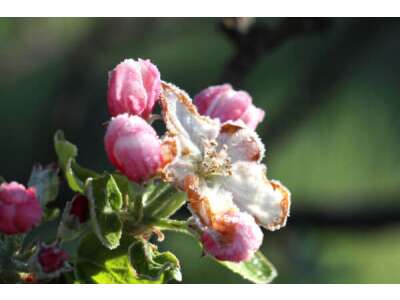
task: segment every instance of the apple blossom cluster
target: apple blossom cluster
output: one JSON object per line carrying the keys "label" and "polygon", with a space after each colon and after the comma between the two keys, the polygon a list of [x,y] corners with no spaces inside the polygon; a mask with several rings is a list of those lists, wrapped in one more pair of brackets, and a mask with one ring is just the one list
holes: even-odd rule
{"label": "apple blossom cluster", "polygon": [[[205,252],[220,260],[236,262],[249,260],[262,244],[263,235],[260,226],[270,230],[275,230],[285,226],[290,207],[290,193],[280,182],[266,179],[266,166],[261,162],[264,156],[264,147],[255,130],[264,117],[264,111],[253,104],[250,95],[243,91],[236,91],[228,84],[210,87],[198,93],[193,102],[186,92],[171,84],[162,81],[157,67],[148,60],[137,60],[127,59],[118,65],[109,74],[108,97],[108,107],[112,118],[108,125],[104,140],[106,152],[111,163],[123,174],[133,181],[140,184],[152,178],[159,177],[187,193],[189,208],[193,215]],[[158,101],[161,105],[162,117],[167,129],[161,138],[150,124],[156,118],[152,115],[154,107]]]}
{"label": "apple blossom cluster", "polygon": [[[172,279],[181,280],[179,260],[170,252],[159,252],[150,239],[154,232],[161,241],[165,230],[172,230],[191,235],[201,242],[204,253],[213,257],[222,264],[253,282],[269,282],[275,275],[273,267],[258,251],[264,241],[262,228],[273,231],[285,226],[290,210],[290,191],[278,181],[268,179],[266,166],[263,162],[265,148],[255,130],[264,118],[265,112],[254,105],[251,97],[246,91],[237,91],[229,84],[212,86],[201,91],[192,99],[184,90],[162,80],[158,68],[148,60],[126,59],[109,72],[107,102],[111,119],[108,123],[104,138],[104,148],[109,160],[117,171],[99,173],[80,166],[77,162],[78,148],[66,140],[61,130],[55,134],[54,143],[59,166],[35,166],[26,186],[15,182],[0,182],[0,278],[13,282],[47,282],[68,272],[70,281],[95,282],[117,277],[125,283],[140,282],[166,282]],[[73,194],[61,209],[56,202],[61,180],[60,171]],[[186,203],[192,215],[188,220],[182,221],[169,218]],[[164,122],[164,132],[158,133],[152,125],[160,120]],[[124,256],[121,260],[115,261],[115,249]],[[155,114],[156,105],[161,109],[161,115]],[[115,272],[126,272],[119,276],[109,275]]]}

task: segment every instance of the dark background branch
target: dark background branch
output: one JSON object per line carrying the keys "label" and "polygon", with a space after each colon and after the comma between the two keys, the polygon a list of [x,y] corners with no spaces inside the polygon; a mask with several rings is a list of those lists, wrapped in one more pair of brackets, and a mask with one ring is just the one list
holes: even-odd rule
{"label": "dark background branch", "polygon": [[[348,202],[350,203],[354,201],[358,203],[369,202],[373,201],[377,203],[374,205],[366,205],[350,206],[347,208],[336,209],[332,208],[311,208],[313,207],[298,208],[294,207],[291,212],[291,216],[288,220],[289,224],[300,226],[332,227],[339,228],[362,229],[372,229],[385,226],[400,224],[400,206],[388,206],[384,203],[394,203],[399,202],[400,197],[396,196],[382,198],[382,196],[377,195],[368,199],[370,197],[351,197]],[[328,202],[337,203],[337,199],[326,199]],[[296,201],[301,201],[301,199],[296,199]]]}
{"label": "dark background branch", "polygon": [[248,27],[242,23],[248,21],[244,18],[237,18],[237,20],[225,19],[220,25],[221,29],[236,47],[236,52],[226,66],[221,77],[221,82],[228,82],[235,86],[240,86],[243,80],[262,57],[280,45],[288,39],[302,34],[320,32],[325,30],[328,26],[328,20],[321,18],[288,18],[283,20],[277,28],[272,29],[265,25],[258,25],[257,23],[253,25],[249,22]]}

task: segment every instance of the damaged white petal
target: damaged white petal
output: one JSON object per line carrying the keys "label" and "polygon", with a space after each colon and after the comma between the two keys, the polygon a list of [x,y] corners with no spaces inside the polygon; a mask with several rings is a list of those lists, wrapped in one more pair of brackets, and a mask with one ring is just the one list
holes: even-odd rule
{"label": "damaged white petal", "polygon": [[255,161],[259,162],[264,158],[265,149],[263,144],[258,136],[256,132],[246,127],[239,126],[238,124],[230,123],[224,123],[220,131],[217,141],[220,147],[226,146],[227,152],[232,162],[241,161]]}
{"label": "damaged white petal", "polygon": [[240,210],[247,212],[253,216],[262,226],[270,230],[275,230],[285,226],[289,211],[290,205],[290,195],[287,189],[278,182],[268,180],[265,175],[266,169],[264,165],[253,162],[238,162],[233,164],[232,169],[232,176],[219,177],[224,187],[232,193],[234,203],[238,206]]}
{"label": "damaged white petal", "polygon": [[218,135],[220,127],[219,121],[210,119],[210,118],[199,115],[189,96],[183,91],[171,84],[163,82],[162,86],[163,88],[160,101],[163,109],[163,116],[169,133],[176,136],[180,141],[183,152],[189,152],[193,155],[200,154],[203,150],[204,140],[214,140]]}

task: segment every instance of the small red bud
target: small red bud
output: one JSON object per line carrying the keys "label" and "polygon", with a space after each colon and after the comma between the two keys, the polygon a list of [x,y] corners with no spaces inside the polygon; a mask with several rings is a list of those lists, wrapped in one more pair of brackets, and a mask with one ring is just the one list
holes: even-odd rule
{"label": "small red bud", "polygon": [[56,245],[51,246],[47,246],[41,245],[41,248],[38,255],[38,260],[41,266],[43,271],[46,273],[52,273],[58,271],[64,267],[64,264],[69,258],[68,254],[58,246]]}
{"label": "small red bud", "polygon": [[89,214],[89,202],[87,198],[85,196],[78,194],[72,200],[72,205],[70,210],[70,214],[78,218],[80,223],[84,223],[88,220]]}

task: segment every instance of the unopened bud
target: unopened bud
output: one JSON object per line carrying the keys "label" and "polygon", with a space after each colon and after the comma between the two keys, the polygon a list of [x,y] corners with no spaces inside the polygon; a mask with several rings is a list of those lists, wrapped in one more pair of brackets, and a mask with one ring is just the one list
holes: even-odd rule
{"label": "unopened bud", "polygon": [[227,84],[213,86],[205,89],[195,96],[194,102],[197,107],[200,114],[208,116],[212,118],[218,118],[221,122],[242,120],[250,129],[255,129],[259,123],[263,120],[265,113],[263,110],[256,107],[252,104],[252,98],[247,92],[234,90],[231,85]]}
{"label": "unopened bud", "polygon": [[131,116],[124,114],[111,119],[105,137],[105,149],[112,164],[122,173],[135,182],[141,183],[156,174],[162,163],[162,159],[161,142],[154,129],[148,123],[138,116]]}
{"label": "unopened bud", "polygon": [[137,115],[146,119],[148,119],[160,94],[161,86],[160,74],[156,66],[148,60],[140,60],[136,61],[132,59],[126,59],[115,67],[115,69],[109,72],[108,95],[108,105],[109,111],[112,116],[116,116],[120,114],[127,113],[133,115]]}
{"label": "unopened bud", "polygon": [[42,209],[36,195],[36,188],[26,188],[22,185],[15,182],[10,183],[4,183],[0,185],[0,232],[7,234],[18,234],[27,232],[35,226],[39,224],[43,214]]}

